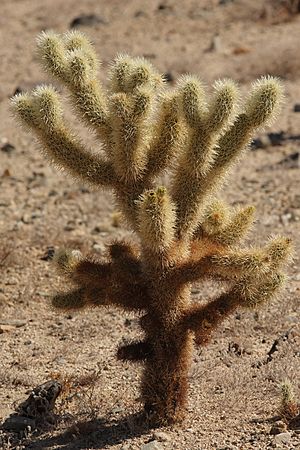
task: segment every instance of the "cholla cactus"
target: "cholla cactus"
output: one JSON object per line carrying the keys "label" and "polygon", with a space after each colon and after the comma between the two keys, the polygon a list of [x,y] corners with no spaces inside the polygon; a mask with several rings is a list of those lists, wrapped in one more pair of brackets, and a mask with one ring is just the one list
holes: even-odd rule
{"label": "cholla cactus", "polygon": [[297,403],[294,392],[292,383],[287,379],[280,384],[281,392],[281,404],[279,410],[279,416],[283,419],[288,423],[292,421],[296,417],[300,414],[300,404]]}
{"label": "cholla cactus", "polygon": [[[215,197],[229,171],[240,157],[255,131],[273,118],[281,102],[282,90],[278,80],[266,76],[255,83],[240,112],[236,111],[239,90],[231,80],[220,81],[215,84],[211,100],[207,103],[202,83],[194,76],[184,76],[172,92],[163,89],[163,79],[145,59],[118,56],[111,66],[108,89],[103,88],[96,77],[98,62],[92,46],[84,36],[77,32],[69,32],[62,36],[49,32],[41,35],[38,40],[38,50],[45,69],[67,86],[76,113],[90,128],[94,129],[102,143],[101,152],[91,152],[81,143],[63,119],[59,96],[53,87],[40,86],[32,92],[14,96],[13,103],[15,114],[25,127],[34,131],[49,161],[89,184],[112,189],[119,208],[140,241],[139,249],[125,241],[111,243],[106,260],[87,259],[78,252],[63,250],[56,255],[56,263],[61,273],[74,284],[72,290],[56,295],[52,302],[55,307],[66,310],[91,306],[114,305],[141,313],[140,324],[144,332],[143,340],[118,347],[118,357],[123,360],[144,362],[141,384],[141,395],[148,418],[155,425],[175,423],[183,418],[186,404],[188,374],[194,341],[204,346],[213,331],[225,318],[239,307],[252,307],[270,299],[285,281],[280,269],[290,253],[290,241],[283,237],[272,238],[263,248],[238,248],[239,241],[245,236],[253,221],[253,207],[234,209]],[[225,280],[229,289],[211,302],[191,305],[191,284],[207,279]],[[172,167],[169,188],[155,186],[155,180],[166,169]]]}

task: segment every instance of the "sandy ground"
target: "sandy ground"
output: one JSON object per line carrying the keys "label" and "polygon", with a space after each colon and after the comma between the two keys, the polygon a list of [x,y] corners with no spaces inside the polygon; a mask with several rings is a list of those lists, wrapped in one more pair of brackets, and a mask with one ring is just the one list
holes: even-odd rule
{"label": "sandy ground", "polygon": [[[140,334],[137,318],[113,309],[88,310],[83,313],[59,314],[49,308],[51,294],[63,286],[44,255],[52,247],[66,246],[103,253],[107,242],[120,237],[132,237],[130,232],[114,221],[114,208],[109,193],[95,192],[73,182],[47,165],[38,151],[34,138],[21,130],[9,113],[9,99],[18,88],[27,89],[47,80],[35,56],[35,36],[44,29],[66,32],[73,19],[82,14],[95,14],[102,19],[98,24],[80,27],[92,39],[103,62],[100,78],[104,80],[109,61],[119,52],[146,56],[164,73],[169,72],[175,79],[185,72],[198,73],[208,86],[216,78],[230,77],[239,82],[245,92],[255,77],[268,73],[282,77],[286,88],[286,100],[283,112],[270,131],[300,136],[300,113],[294,112],[294,105],[300,102],[300,62],[299,58],[300,14],[289,15],[284,5],[292,2],[248,0],[217,1],[171,0],[151,1],[89,0],[80,3],[73,0],[1,0],[0,24],[0,241],[0,338],[1,346],[0,369],[0,419],[4,420],[33,387],[54,377],[62,379],[68,387],[57,403],[57,424],[49,429],[18,434],[0,432],[0,445],[5,449],[141,449],[145,443],[157,439],[161,448],[178,450],[207,449],[300,448],[300,430],[290,430],[287,444],[279,442],[269,433],[279,405],[279,383],[287,378],[293,381],[295,391],[300,400],[299,383],[300,357],[299,302],[300,283],[298,258],[300,213],[299,163],[284,159],[299,151],[299,140],[287,140],[281,145],[250,151],[232,175],[223,195],[231,204],[256,204],[257,222],[251,237],[254,243],[263,243],[270,234],[282,234],[292,237],[296,250],[294,261],[289,268],[289,280],[281,296],[258,311],[240,311],[222,325],[207,348],[195,350],[193,365],[191,370],[188,415],[183,425],[164,429],[162,435],[143,430],[134,423],[133,414],[139,410],[139,366],[122,364],[115,359],[116,346],[123,340],[134,338]],[[193,289],[195,301],[202,301],[216,294],[218,287],[207,284]],[[268,354],[277,338],[276,350],[269,359]],[[88,131],[79,128],[84,139]],[[8,152],[7,142],[15,148]]]}

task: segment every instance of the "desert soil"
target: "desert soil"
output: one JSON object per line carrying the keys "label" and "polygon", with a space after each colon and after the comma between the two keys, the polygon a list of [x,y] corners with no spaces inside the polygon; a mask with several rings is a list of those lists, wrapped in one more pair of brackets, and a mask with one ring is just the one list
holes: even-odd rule
{"label": "desert soil", "polygon": [[[286,379],[291,380],[300,402],[299,256],[300,193],[299,188],[299,155],[300,113],[294,112],[294,105],[300,102],[300,14],[290,14],[286,8],[293,1],[201,0],[99,1],[51,0],[2,0],[0,20],[0,264],[0,346],[0,420],[4,420],[34,387],[53,378],[61,379],[66,387],[57,402],[56,423],[43,430],[27,430],[22,433],[0,431],[0,446],[5,449],[138,449],[156,439],[158,448],[182,450],[207,449],[300,448],[300,430],[289,430],[285,436],[271,436],[270,430],[277,416],[280,397],[279,384]],[[117,221],[111,194],[93,191],[51,168],[40,154],[34,137],[21,129],[10,114],[9,99],[17,89],[26,90],[49,80],[40,67],[35,54],[35,36],[43,30],[67,31],[74,18],[84,14],[95,14],[101,21],[80,27],[92,40],[103,63],[99,77],[104,80],[111,59],[119,52],[146,56],[163,73],[169,73],[175,79],[186,72],[198,74],[208,87],[216,78],[230,77],[240,83],[243,92],[247,92],[252,81],[263,74],[281,76],[286,90],[286,101],[281,115],[271,127],[261,134],[282,131],[296,139],[286,139],[279,145],[250,150],[232,174],[222,195],[231,204],[255,204],[258,217],[250,239],[253,244],[263,243],[270,235],[281,234],[293,238],[296,255],[288,270],[289,278],[281,295],[257,311],[240,310],[219,328],[208,347],[196,349],[190,374],[189,406],[185,422],[179,426],[156,431],[144,430],[134,422],[134,414],[140,409],[139,396],[140,367],[119,362],[115,357],[117,345],[122,341],[136,338],[140,334],[137,317],[115,309],[97,309],[76,313],[60,314],[50,308],[51,295],[64,287],[51,265],[48,257],[53,249],[65,246],[101,255],[111,240],[124,237],[135,239],[130,231]],[[194,302],[202,302],[216,295],[220,287],[207,284],[193,288]],[[66,102],[66,112],[82,137],[95,145],[88,131],[78,125]]]}

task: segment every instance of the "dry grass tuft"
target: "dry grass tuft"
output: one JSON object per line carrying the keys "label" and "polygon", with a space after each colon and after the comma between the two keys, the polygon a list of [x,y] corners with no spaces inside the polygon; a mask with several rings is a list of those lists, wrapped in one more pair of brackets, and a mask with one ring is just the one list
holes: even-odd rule
{"label": "dry grass tuft", "polygon": [[97,417],[99,410],[99,399],[96,400],[94,395],[96,386],[99,381],[99,372],[94,372],[78,376],[59,373],[52,373],[51,376],[62,384],[62,391],[56,405],[56,413],[63,419],[70,419],[74,424],[79,420],[87,420],[85,421],[93,420]]}

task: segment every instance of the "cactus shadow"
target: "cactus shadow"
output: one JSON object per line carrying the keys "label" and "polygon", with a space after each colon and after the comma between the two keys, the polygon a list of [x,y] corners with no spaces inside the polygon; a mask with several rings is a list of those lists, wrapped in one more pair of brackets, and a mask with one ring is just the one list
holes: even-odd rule
{"label": "cactus shadow", "polygon": [[77,450],[89,448],[92,449],[106,448],[115,445],[124,443],[126,440],[141,436],[148,433],[151,428],[148,422],[145,418],[144,414],[140,413],[137,413],[126,416],[118,421],[112,421],[111,419],[101,418],[79,422],[65,430],[61,433],[50,436],[43,436],[39,435],[32,439],[28,448],[33,449],[63,448],[65,450]]}

